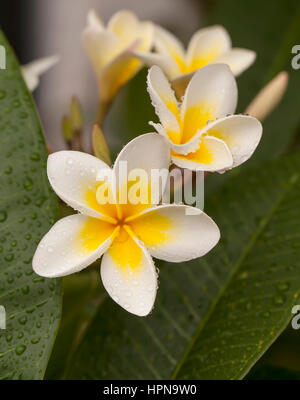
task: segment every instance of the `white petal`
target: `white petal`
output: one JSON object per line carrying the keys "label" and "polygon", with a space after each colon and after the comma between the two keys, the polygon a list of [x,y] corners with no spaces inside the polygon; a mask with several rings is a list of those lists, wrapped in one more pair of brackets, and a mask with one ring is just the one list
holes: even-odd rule
{"label": "white petal", "polygon": [[200,135],[199,131],[190,141],[184,144],[177,144],[179,145],[172,143],[170,144],[173,152],[178,153],[184,155],[186,155],[197,150],[199,146],[199,139]]}
{"label": "white petal", "polygon": [[150,51],[153,44],[154,30],[153,24],[149,22],[139,22],[135,15],[129,11],[120,11],[113,16],[108,25],[108,29],[104,29],[95,12],[88,13],[88,25],[82,35],[83,42],[84,46],[96,72],[99,81],[102,101],[110,102],[120,88],[137,73],[142,66],[142,62],[134,56],[133,51],[146,52]]}
{"label": "white petal", "polygon": [[35,60],[26,65],[22,66],[22,72],[23,76],[28,88],[30,91],[34,91],[37,87],[39,83],[39,78],[42,74],[46,72],[59,62],[59,58],[57,55],[52,55],[54,56],[51,56]]}
{"label": "white petal", "polygon": [[151,121],[150,120],[149,125],[150,125],[154,127],[156,131],[164,137],[165,137],[165,138],[169,143],[171,147],[172,143],[169,138],[164,127],[163,128],[162,124],[158,123],[155,123]]}
{"label": "white petal", "polygon": [[140,42],[138,38],[137,40],[131,43],[124,51],[120,52],[100,70],[98,74],[100,85],[100,94],[102,99],[107,102],[111,101],[121,87],[127,83],[143,66],[140,60],[134,57],[134,52],[139,46]]}
{"label": "white petal", "polygon": [[187,65],[191,70],[196,70],[212,62],[219,56],[223,54],[231,49],[231,41],[228,33],[223,26],[212,26],[200,30],[194,34],[190,42],[187,53]]}
{"label": "white petal", "polygon": [[[188,86],[185,94],[182,106],[182,115],[184,120],[184,124],[189,123],[187,115],[190,109],[194,109],[200,119],[202,118],[201,113],[205,113],[207,111],[210,120],[226,116],[227,114],[231,114],[235,112],[237,101],[237,87],[235,79],[231,71],[227,65],[223,64],[213,64],[202,68],[195,73]],[[195,126],[195,130],[202,128],[204,126]],[[205,122],[206,118],[200,123],[202,124]]]}
{"label": "white petal", "polygon": [[147,79],[148,91],[150,95],[152,103],[159,118],[168,135],[172,141],[180,143],[180,127],[177,118],[179,114],[178,104],[175,96],[166,77],[158,66],[153,66],[149,71]]}
{"label": "white petal", "polygon": [[114,14],[110,20],[108,24],[108,30],[112,32],[120,38],[123,48],[127,47],[131,43],[140,38],[140,45],[137,50],[142,51],[149,51],[152,46],[154,33],[154,28],[151,22],[140,22],[136,16],[131,11],[125,10],[121,10]]}
{"label": "white petal", "polygon": [[184,48],[182,44],[173,34],[161,27],[157,26],[155,28],[155,47],[158,53],[169,56],[177,62],[181,63],[180,62],[184,61],[185,56],[185,52]]}
{"label": "white petal", "polygon": [[149,122],[149,124],[153,126],[159,134],[161,134],[167,141],[168,142],[171,149],[172,150],[177,153],[186,155],[191,152],[196,151],[199,146],[199,142],[200,132],[199,130],[199,136],[198,134],[191,140],[188,143],[184,144],[174,144],[170,139],[165,128],[160,124],[152,123],[154,122]]}
{"label": "white petal", "polygon": [[172,90],[169,82],[164,74],[160,68],[154,65],[153,67],[149,69],[148,76],[148,80],[149,90],[152,92],[149,94],[157,95],[165,104],[169,104],[176,109],[176,113],[178,110],[178,103],[173,90]]}
{"label": "white petal", "polygon": [[239,75],[248,68],[254,63],[256,57],[256,53],[250,50],[237,48],[233,48],[233,49],[224,54],[221,55],[214,60],[214,63],[220,63],[228,65],[235,76]]}
{"label": "white petal", "polygon": [[[154,170],[160,171],[161,170],[168,170],[170,163],[170,148],[165,138],[158,134],[154,133],[148,133],[137,137],[128,143],[121,151],[117,158],[113,168],[116,178],[120,180],[119,184],[122,185],[122,177],[126,178],[131,171],[135,169],[141,169],[147,174],[148,182],[151,182],[151,172]],[[124,174],[124,163],[126,161],[127,174]]]}
{"label": "white petal", "polygon": [[143,214],[130,222],[131,228],[141,241],[143,241],[149,250],[151,255],[159,259],[174,262],[178,262],[187,261],[204,255],[212,249],[217,243],[220,237],[219,229],[212,219],[199,209],[183,205],[164,205],[143,213]]}
{"label": "white petal", "polygon": [[142,40],[140,44],[137,49],[137,51],[144,52],[148,52],[152,50],[154,39],[154,27],[152,23],[150,22],[140,22],[137,33],[137,38]]}
{"label": "white petal", "polygon": [[101,277],[105,288],[114,301],[129,312],[139,316],[145,316],[150,313],[153,307],[157,290],[157,276],[155,267],[152,259],[148,252],[143,245],[130,236],[124,230],[120,241],[117,237],[109,250],[103,257],[101,264]]}
{"label": "white petal", "polygon": [[89,11],[87,17],[87,21],[88,25],[96,29],[101,30],[105,30],[104,25],[97,12],[93,9]]}
{"label": "white petal", "polygon": [[[219,56],[211,62],[214,64],[227,64],[231,69],[234,75],[237,76],[250,66],[255,61],[256,55],[252,50],[234,48]],[[175,91],[178,98],[183,97],[186,89],[195,72],[196,71],[178,76],[176,77],[174,73],[171,78],[172,80],[171,84]]]}
{"label": "white petal", "polygon": [[170,56],[156,53],[144,52],[136,52],[134,53],[146,66],[150,67],[155,66],[155,65],[161,68],[170,80],[175,78],[176,77],[180,74],[180,70],[177,63]]}
{"label": "white petal", "polygon": [[[78,214],[63,218],[58,221],[43,238],[39,244],[33,258],[33,269],[39,275],[50,278],[63,276],[80,271],[88,266],[99,258],[108,248],[111,244],[114,236],[115,227],[105,222]],[[89,235],[85,236],[86,232]]]}
{"label": "white petal", "polygon": [[255,150],[262,136],[262,125],[258,120],[252,117],[243,115],[233,115],[216,121],[207,126],[206,131],[208,135],[217,137],[224,141],[228,146],[232,154],[233,159],[233,163],[232,167],[239,165],[249,159]]}
{"label": "white petal", "polygon": [[133,25],[135,26],[138,22],[137,18],[134,13],[128,10],[121,10],[117,12],[111,17],[111,18],[108,23],[108,29],[115,32],[119,32],[123,33]]}
{"label": "white petal", "polygon": [[82,40],[84,47],[96,73],[99,74],[99,71],[106,65],[115,57],[120,53],[120,41],[118,37],[113,33],[109,31],[100,29],[96,24],[91,24],[86,27],[82,34]]}
{"label": "white petal", "polygon": [[172,159],[173,163],[182,168],[186,168],[191,170],[208,171],[222,171],[231,167],[233,162],[232,156],[230,150],[227,145],[224,141],[211,136],[202,136],[199,140],[200,145],[197,150],[186,155],[180,154],[172,153]]}
{"label": "white petal", "polygon": [[107,175],[112,173],[111,168],[101,160],[91,155],[76,151],[59,151],[48,156],[47,169],[48,178],[52,187],[58,196],[65,202],[76,210],[88,216],[108,219],[102,212],[102,207],[98,206],[96,201],[97,177],[101,171],[107,171]]}

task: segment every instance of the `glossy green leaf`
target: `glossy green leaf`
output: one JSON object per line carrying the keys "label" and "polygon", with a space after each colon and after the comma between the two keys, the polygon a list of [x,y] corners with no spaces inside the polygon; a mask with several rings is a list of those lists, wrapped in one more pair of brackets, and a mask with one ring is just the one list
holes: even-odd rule
{"label": "glossy green leaf", "polygon": [[208,25],[215,24],[221,24],[229,31],[234,47],[248,48],[257,52],[256,62],[237,79],[239,93],[238,112],[243,112],[259,91],[278,73],[283,70],[287,71],[289,75],[289,82],[287,90],[281,102],[273,112],[263,123],[263,135],[259,146],[250,160],[238,168],[234,169],[224,176],[214,174],[207,186],[206,194],[211,193],[233,176],[239,174],[242,170],[260,165],[267,160],[275,159],[289,148],[299,129],[300,123],[300,116],[298,103],[300,82],[300,71],[292,69],[291,62],[294,55],[291,53],[292,47],[300,42],[300,6],[298,0],[289,0],[267,1],[253,0],[245,2],[238,0],[229,0],[225,2],[218,0],[211,8],[211,12],[206,21]]}
{"label": "glossy green leaf", "polygon": [[287,370],[288,370],[300,373],[299,359],[300,357],[299,329],[293,329],[292,323],[295,313],[292,317],[292,320],[285,330],[264,354],[246,376],[245,379],[255,379],[255,376],[261,375],[262,373],[267,372],[265,370],[270,370],[268,374],[268,380],[273,376],[279,376],[274,369],[274,375],[269,367],[272,366],[276,367],[279,366]]}
{"label": "glossy green leaf", "polygon": [[215,249],[203,258],[181,264],[160,263],[160,286],[155,308],[151,316],[144,318],[135,317],[127,313],[108,298],[103,304],[73,359],[73,370],[69,373],[69,378],[114,379],[140,379],[144,378],[159,379],[171,378],[212,379],[238,379],[243,377],[288,324],[293,304],[299,302],[300,278],[299,272],[300,264],[300,205],[300,157],[299,153],[261,169],[244,173],[227,184],[212,197],[206,200],[208,214],[212,216],[221,229],[222,239]]}
{"label": "glossy green leaf", "polygon": [[298,70],[292,70],[291,63],[293,56],[291,52],[293,46],[300,42],[300,6],[298,0],[280,0],[275,2],[255,0],[244,2],[237,0],[230,0],[226,2],[218,1],[212,13],[209,23],[218,23],[224,25],[230,33],[234,47],[241,47],[253,49],[257,52],[257,59],[253,66],[238,78],[239,94],[239,111],[243,112],[261,88],[279,72],[283,70],[289,71],[290,79],[288,89],[281,103],[272,115],[265,121],[263,138],[255,154],[247,164],[249,166],[262,162],[267,159],[275,159],[290,143],[300,125],[300,116],[296,99],[298,95],[298,89],[300,85],[300,75]]}
{"label": "glossy green leaf", "polygon": [[49,229],[57,215],[57,201],[49,186],[46,175],[46,150],[39,120],[31,97],[25,85],[16,59],[3,34],[0,32],[0,44],[6,48],[7,70],[0,70],[0,304],[5,307],[7,320],[6,330],[0,330],[0,379],[41,379],[44,374],[59,324],[61,301],[61,289],[60,280],[47,280],[34,274],[31,265],[33,254],[40,239]]}
{"label": "glossy green leaf", "polygon": [[61,322],[54,348],[47,368],[46,379],[64,379],[71,366],[72,357],[90,325],[97,312],[98,308],[106,296],[104,289],[100,285],[100,279],[99,268],[94,269],[90,268],[82,273],[68,276],[63,278],[63,286],[64,298]]}

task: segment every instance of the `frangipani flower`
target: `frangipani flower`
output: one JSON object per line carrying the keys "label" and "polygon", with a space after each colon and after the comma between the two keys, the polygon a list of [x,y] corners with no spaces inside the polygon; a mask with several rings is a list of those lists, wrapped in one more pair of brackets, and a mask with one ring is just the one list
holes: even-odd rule
{"label": "frangipani flower", "polygon": [[56,54],[48,57],[38,59],[31,62],[25,65],[21,68],[24,80],[29,90],[32,92],[37,88],[39,84],[40,76],[46,72],[59,62],[59,58]]}
{"label": "frangipani flower", "polygon": [[172,34],[161,27],[155,26],[155,39],[154,44],[156,53],[147,53],[141,54],[137,50],[136,55],[150,67],[156,65],[160,67],[171,81],[174,80],[174,86],[176,86],[182,81],[186,85],[191,78],[194,72],[208,64],[227,64],[231,69],[236,77],[249,67],[254,62],[256,55],[254,51],[240,48],[232,48],[230,36],[224,27],[215,25],[207,28],[201,29],[194,34],[189,43],[187,50],[185,51],[183,44]]}
{"label": "frangipani flower", "polygon": [[223,171],[241,164],[250,157],[259,143],[262,133],[261,123],[253,117],[244,115],[232,115],[235,111],[237,103],[237,88],[235,79],[227,64],[214,64],[202,68],[194,74],[187,88],[181,105],[179,105],[167,79],[159,67],[154,66],[149,70],[148,79],[148,90],[157,115],[160,120],[161,124],[151,123],[159,133],[166,137],[170,144],[172,162],[180,167],[193,170],[214,171]]}
{"label": "frangipani flower", "polygon": [[[80,213],[62,219],[56,223],[40,242],[33,259],[33,268],[36,273],[45,277],[59,277],[80,271],[95,261],[103,255],[101,266],[101,275],[104,287],[112,298],[121,306],[132,313],[141,316],[147,315],[153,307],[157,289],[157,273],[151,256],[173,262],[182,262],[204,255],[216,245],[220,235],[218,227],[207,215],[198,209],[183,205],[158,205],[159,197],[156,204],[122,204],[118,201],[114,204],[102,204],[102,186],[104,182],[96,179],[106,174],[115,178],[121,186],[127,182],[129,174],[137,168],[142,169],[149,177],[153,169],[168,169],[170,160],[168,142],[161,136],[154,133],[142,135],[131,141],[120,153],[112,169],[96,157],[76,151],[61,151],[50,155],[48,159],[47,171],[50,183],[60,198]],[[122,167],[126,161],[128,175],[124,175]],[[119,199],[118,195],[113,194],[114,199]]]}
{"label": "frangipani flower", "polygon": [[133,51],[138,51],[141,53],[150,51],[152,47],[154,30],[151,22],[140,22],[132,12],[128,11],[120,11],[113,15],[106,28],[94,10],[88,12],[88,24],[83,33],[83,43],[97,75],[100,87],[100,96],[103,102],[109,103],[120,88],[136,74],[144,64],[133,55]]}

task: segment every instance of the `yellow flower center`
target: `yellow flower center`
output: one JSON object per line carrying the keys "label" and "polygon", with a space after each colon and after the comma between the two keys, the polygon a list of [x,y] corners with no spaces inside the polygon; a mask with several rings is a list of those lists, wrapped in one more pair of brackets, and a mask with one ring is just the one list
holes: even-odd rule
{"label": "yellow flower center", "polygon": [[[84,198],[88,206],[102,215],[101,219],[93,218],[89,218],[85,224],[78,237],[80,244],[80,250],[89,253],[94,251],[106,240],[111,237],[113,242],[108,251],[115,263],[121,268],[123,272],[138,271],[142,264],[143,254],[141,247],[137,244],[136,240],[140,240],[147,246],[157,246],[171,239],[171,235],[168,232],[172,225],[171,221],[166,217],[155,212],[150,214],[141,215],[142,211],[152,206],[149,201],[147,204],[134,204],[130,203],[130,197],[126,204],[120,204],[115,202],[112,204],[108,202],[104,204],[104,200],[101,196],[105,195],[109,197],[107,191],[103,189],[104,182],[97,182],[94,187],[84,190]],[[128,183],[127,189],[129,193],[133,186],[132,182]]]}

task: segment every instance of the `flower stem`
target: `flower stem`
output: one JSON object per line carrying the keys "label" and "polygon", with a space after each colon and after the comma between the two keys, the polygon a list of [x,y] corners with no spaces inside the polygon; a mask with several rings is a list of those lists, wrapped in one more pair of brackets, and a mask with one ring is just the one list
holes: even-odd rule
{"label": "flower stem", "polygon": [[98,111],[95,122],[100,126],[102,126],[104,120],[109,110],[111,105],[111,101],[108,101],[100,98],[99,104]]}

